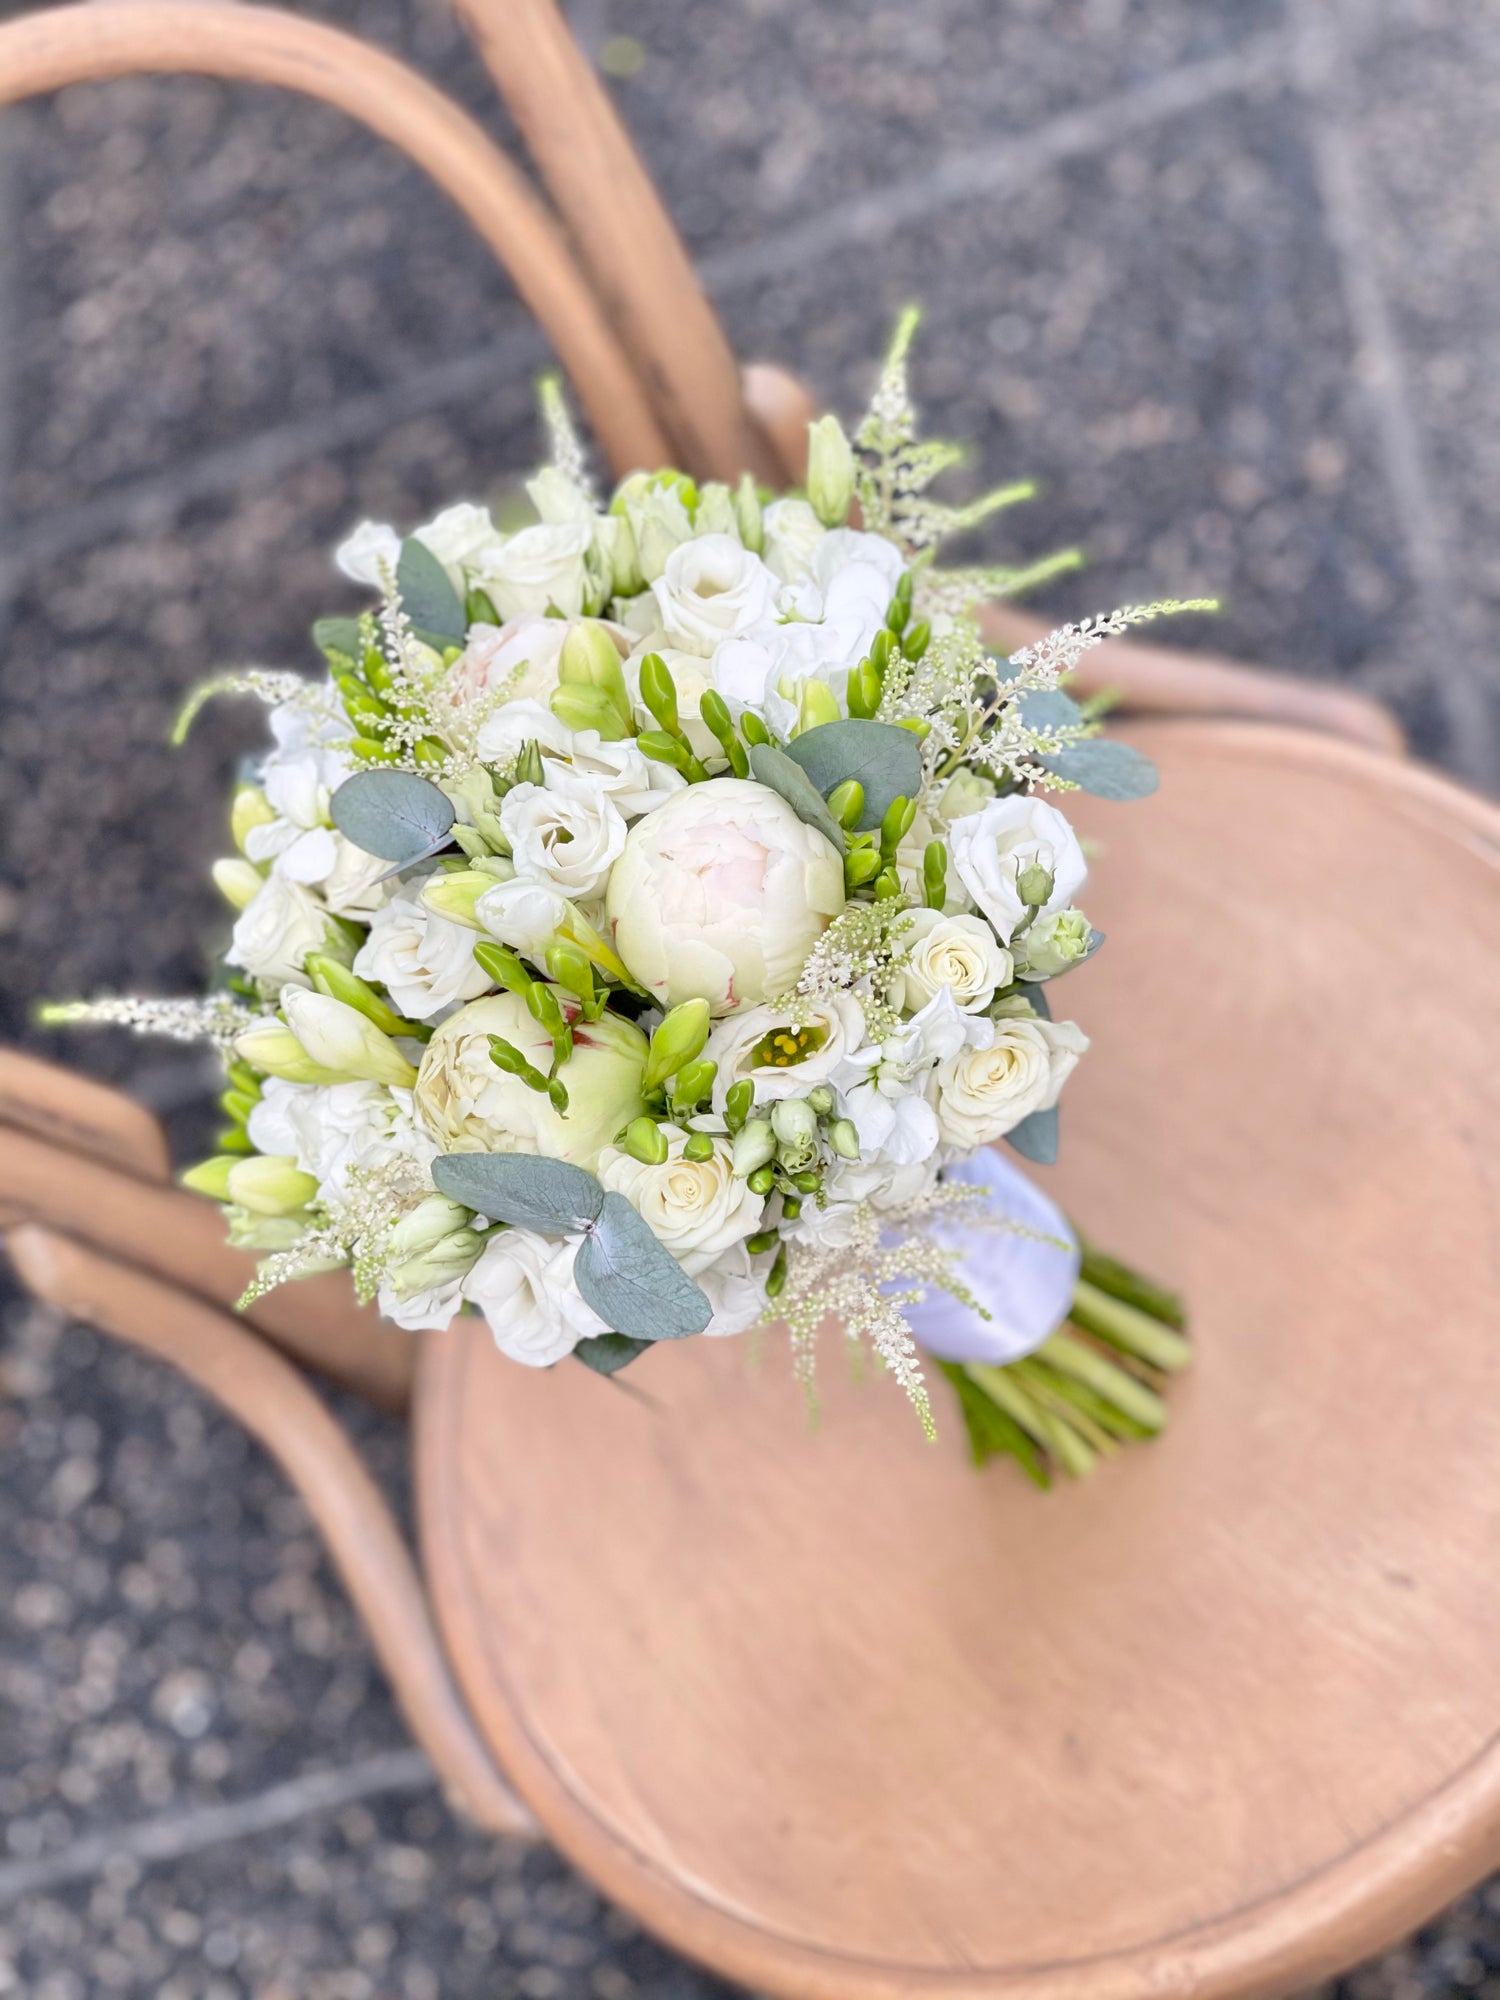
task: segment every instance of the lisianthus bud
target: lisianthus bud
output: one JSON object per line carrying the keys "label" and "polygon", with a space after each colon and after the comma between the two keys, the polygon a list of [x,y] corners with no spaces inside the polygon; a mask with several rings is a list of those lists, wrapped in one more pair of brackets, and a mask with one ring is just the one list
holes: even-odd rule
{"label": "lisianthus bud", "polygon": [[820,1085],[808,1092],[806,1102],[819,1117],[826,1117],[834,1110],[836,1100],[833,1090],[825,1085]]}
{"label": "lisianthus bud", "polygon": [[744,546],[753,553],[759,554],[763,551],[765,537],[763,516],[758,492],[753,475],[745,471],[733,496],[737,531]]}
{"label": "lisianthus bud", "polygon": [[479,899],[497,887],[494,877],[477,869],[435,874],[424,883],[421,894],[424,906],[438,915],[476,931],[483,927],[476,912]]}
{"label": "lisianthus bud", "polygon": [[816,1113],[807,1101],[795,1097],[776,1101],[771,1110],[771,1122],[776,1139],[785,1148],[805,1150],[816,1141],[818,1121]]}
{"label": "lisianthus bud", "polygon": [[247,785],[237,789],[231,809],[231,832],[236,845],[243,853],[248,835],[256,826],[269,824],[277,818],[277,813],[259,787]]}
{"label": "lisianthus bud", "polygon": [[317,1193],[318,1182],[315,1177],[299,1170],[294,1157],[257,1155],[237,1161],[227,1175],[228,1199],[236,1205],[262,1215],[287,1215],[305,1207]]}
{"label": "lisianthus bud", "polygon": [[746,1122],[735,1137],[733,1147],[733,1172],[744,1179],[774,1159],[776,1147],[775,1135],[770,1119],[754,1118]]}
{"label": "lisianthus bud", "polygon": [[641,575],[647,584],[661,576],[674,549],[693,536],[692,521],[677,488],[656,486],[628,506],[627,516],[635,537]]}
{"label": "lisianthus bud", "polygon": [[1034,980],[1055,977],[1088,956],[1092,933],[1088,920],[1080,910],[1070,908],[1039,918],[1024,935],[1025,966],[1020,969],[1020,978]]}
{"label": "lisianthus bud", "polygon": [[407,1298],[421,1292],[432,1291],[463,1277],[477,1260],[487,1241],[485,1236],[465,1225],[452,1231],[415,1256],[389,1269],[388,1280],[398,1298]]}
{"label": "lisianthus bud", "polygon": [[550,696],[550,706],[553,714],[571,731],[596,730],[604,742],[621,742],[631,734],[610,696],[599,689],[590,687],[560,686]]}
{"label": "lisianthus bud", "polygon": [[489,772],[481,765],[476,765],[459,777],[442,779],[440,787],[493,852],[502,854],[508,852],[508,846],[498,820],[498,801]]}
{"label": "lisianthus bud", "polygon": [[418,1074],[386,1035],[354,1008],[329,996],[289,986],[282,989],[281,1004],[293,1035],[315,1062],[347,1079],[357,1079],[409,1088]]}
{"label": "lisianthus bud", "polygon": [[1051,895],[1054,885],[1054,878],[1052,872],[1038,863],[1033,863],[1021,870],[1016,879],[1017,891],[1026,905],[1039,907],[1045,904]]}
{"label": "lisianthus bud", "polygon": [[388,1237],[387,1248],[392,1259],[402,1261],[421,1255],[455,1231],[468,1227],[470,1219],[469,1209],[439,1193],[434,1193],[423,1200],[396,1224]]}
{"label": "lisianthus bud", "polygon": [[243,910],[260,891],[264,880],[259,870],[249,860],[235,859],[220,859],[213,864],[212,877],[216,886],[235,910]]}
{"label": "lisianthus bud", "polygon": [[699,536],[723,533],[738,536],[738,522],[734,496],[728,486],[716,481],[709,481],[702,486],[694,521],[695,534]]}
{"label": "lisianthus bud", "polygon": [[602,518],[596,525],[596,533],[611,562],[613,589],[620,596],[633,596],[645,588],[645,580],[641,573],[635,538],[628,516],[623,513]]}
{"label": "lisianthus bud", "polygon": [[346,1072],[327,1068],[311,1056],[286,1024],[279,1020],[268,1019],[242,1032],[235,1040],[235,1053],[259,1071],[287,1081],[306,1084],[332,1084],[350,1080]]}
{"label": "lisianthus bud", "polygon": [[820,521],[829,528],[841,526],[846,520],[854,494],[856,466],[851,445],[836,416],[827,415],[809,425],[808,497]]}
{"label": "lisianthus bud", "polygon": [[711,1025],[711,1016],[707,1000],[696,998],[682,1003],[669,1012],[653,1035],[643,1080],[643,1088],[649,1091],[658,1087],[699,1055],[707,1041]]}

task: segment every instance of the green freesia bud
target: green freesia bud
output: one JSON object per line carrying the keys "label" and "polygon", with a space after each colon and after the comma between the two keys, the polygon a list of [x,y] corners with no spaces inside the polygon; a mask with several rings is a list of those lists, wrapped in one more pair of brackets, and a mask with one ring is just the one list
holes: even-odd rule
{"label": "green freesia bud", "polygon": [[240,1163],[234,1156],[218,1155],[186,1170],[179,1177],[183,1186],[219,1202],[229,1201],[228,1181],[229,1173]]}
{"label": "green freesia bud", "polygon": [[586,1004],[593,1002],[595,988],[592,965],[581,948],[559,937],[545,951],[545,964],[550,977],[554,982]]}
{"label": "green freesia bud", "polygon": [[347,1079],[359,1079],[408,1089],[415,1082],[417,1072],[390,1040],[356,1009],[327,995],[289,986],[282,989],[281,1001],[292,1033],[313,1061]]}
{"label": "green freesia bud", "polygon": [[1016,889],[1024,903],[1032,907],[1039,907],[1045,904],[1054,891],[1054,877],[1052,871],[1035,861],[1020,871],[1016,879]]}
{"label": "green freesia bud", "polygon": [[689,761],[691,752],[686,744],[662,730],[642,731],[637,740],[638,747],[648,758],[683,770]]}
{"label": "green freesia bud", "polygon": [[674,1108],[688,1114],[709,1096],[717,1075],[718,1063],[708,1059],[700,1058],[684,1064],[677,1073],[672,1092]]}
{"label": "green freesia bud", "polygon": [[558,666],[559,685],[578,689],[593,688],[607,695],[628,730],[632,720],[632,708],[619,653],[613,639],[603,625],[595,620],[586,619],[573,622],[561,651]]}
{"label": "green freesia bud", "polygon": [[810,424],[807,487],[808,497],[820,521],[828,528],[841,526],[846,520],[855,490],[856,465],[852,447],[837,417],[830,414]]}
{"label": "green freesia bud", "polygon": [[244,785],[237,790],[232,804],[230,821],[232,836],[237,847],[244,853],[247,835],[253,828],[273,822],[278,816],[259,787]]}
{"label": "green freesia bud", "polygon": [[454,1230],[420,1253],[389,1269],[389,1282],[399,1298],[407,1298],[417,1293],[442,1287],[466,1275],[484,1248],[486,1238],[480,1233],[466,1226]]}
{"label": "green freesia bud", "polygon": [[742,712],[739,723],[740,732],[745,742],[753,746],[771,741],[769,728],[753,709],[747,709]]}
{"label": "green freesia bud", "polygon": [[1020,968],[1020,978],[1038,980],[1056,976],[1082,961],[1090,953],[1091,925],[1081,911],[1071,908],[1040,917],[1026,932],[1022,941],[1026,964]]}
{"label": "green freesia bud", "polygon": [[412,1032],[413,1024],[397,1014],[366,982],[336,960],[322,954],[308,954],[304,961],[304,970],[313,981],[316,990],[340,1000],[364,1014],[383,1034],[392,1035]]}
{"label": "green freesia bud", "polygon": [[851,718],[872,719],[879,709],[883,693],[883,683],[881,675],[871,660],[865,659],[850,673],[846,697]]}
{"label": "green freesia bud", "polygon": [[845,1117],[834,1121],[829,1127],[827,1136],[829,1144],[833,1151],[844,1159],[853,1160],[859,1158],[859,1143],[857,1130],[852,1121]]}
{"label": "green freesia bud", "polygon": [[745,548],[753,553],[761,554],[764,546],[764,520],[756,483],[752,474],[744,472],[733,496],[738,533]]}
{"label": "green freesia bud", "polygon": [[524,743],[515,765],[514,781],[516,785],[527,784],[542,785],[545,774],[540,743],[533,737]]}
{"label": "green freesia bud", "polygon": [[924,655],[930,642],[931,634],[930,621],[923,619],[908,629],[901,640],[901,650],[906,659],[913,663],[918,662]]}
{"label": "green freesia bud", "polygon": [[894,858],[902,842],[906,838],[915,822],[917,808],[916,801],[897,797],[888,808],[882,820],[880,831],[880,852],[882,860],[888,865]]}
{"label": "green freesia bud", "polygon": [[771,1110],[771,1124],[776,1139],[782,1147],[804,1150],[816,1142],[818,1127],[817,1114],[809,1103],[797,1098],[787,1098],[776,1101]]}
{"label": "green freesia bud", "polygon": [[599,689],[558,686],[549,698],[552,713],[571,730],[596,730],[603,741],[612,742],[626,740],[633,731],[622,719],[612,698]]}
{"label": "green freesia bud", "polygon": [[614,594],[631,597],[645,588],[645,580],[641,572],[635,537],[628,517],[623,512],[605,518],[598,523],[596,530],[611,562]]}
{"label": "green freesia bud", "polygon": [[261,1072],[292,1082],[315,1084],[332,1084],[351,1080],[346,1072],[327,1068],[312,1057],[284,1022],[268,1019],[244,1031],[237,1037],[234,1045],[237,1055]]}
{"label": "green freesia bud", "polygon": [[693,998],[670,1010],[652,1036],[643,1078],[643,1089],[649,1091],[657,1088],[700,1055],[706,1043],[711,1025],[709,1003],[704,998]]}
{"label": "green freesia bud", "polygon": [[478,898],[496,886],[494,876],[479,870],[465,870],[456,872],[436,874],[428,878],[422,887],[421,898],[423,905],[436,914],[477,932],[483,928],[476,913]]}
{"label": "green freesia bud", "polygon": [[439,1193],[434,1193],[421,1201],[394,1226],[387,1241],[387,1248],[393,1260],[402,1261],[423,1254],[452,1233],[469,1225],[470,1213],[467,1208]]}
{"label": "green freesia bud", "polygon": [[811,678],[802,683],[798,696],[798,718],[797,733],[801,733],[826,723],[841,720],[843,713],[837,698],[830,687],[821,680]]}
{"label": "green freesia bud", "polygon": [[828,797],[828,806],[835,819],[847,830],[854,830],[864,809],[864,788],[857,780],[850,779],[840,783]]}
{"label": "green freesia bud", "polygon": [[640,685],[641,699],[663,731],[675,736],[679,733],[680,723],[676,687],[670,671],[658,653],[652,652],[645,655],[640,664]]}
{"label": "green freesia bud", "polygon": [[940,840],[928,843],[924,851],[923,868],[923,882],[924,902],[927,907],[942,911],[946,901],[946,877],[947,859],[946,850]]}
{"label": "green freesia bud", "polygon": [[669,1155],[669,1142],[658,1124],[649,1117],[642,1115],[633,1119],[627,1127],[623,1136],[622,1150],[648,1166],[664,1164]]}
{"label": "green freesia bud", "polygon": [[750,1079],[742,1079],[730,1088],[727,1094],[725,1108],[725,1120],[731,1133],[738,1132],[750,1115],[754,1102],[754,1085]]}
{"label": "green freesia bud", "polygon": [[708,1133],[694,1132],[689,1135],[684,1145],[683,1158],[693,1163],[704,1163],[712,1159],[716,1153],[712,1137]]}
{"label": "green freesia bud", "polygon": [[220,892],[235,910],[243,910],[259,892],[265,881],[258,869],[249,860],[225,858],[215,862],[212,868],[212,879]]}
{"label": "green freesia bud", "polygon": [[850,850],[845,859],[845,879],[846,893],[851,894],[870,883],[880,872],[882,864],[879,853],[872,847],[864,847]]}
{"label": "green freesia bud", "polygon": [[772,1165],[766,1164],[758,1168],[747,1177],[747,1185],[752,1192],[759,1195],[768,1195],[775,1185],[775,1171]]}
{"label": "green freesia bud", "polygon": [[734,494],[727,485],[716,481],[706,483],[701,489],[694,519],[695,533],[700,536],[710,534],[729,534],[738,537],[739,527]]}
{"label": "green freesia bud", "polygon": [[774,1159],[776,1148],[775,1134],[770,1119],[756,1117],[745,1122],[735,1136],[733,1144],[733,1172],[737,1177],[748,1178]]}
{"label": "green freesia bud", "polygon": [[298,1169],[293,1157],[257,1155],[235,1162],[227,1177],[229,1200],[255,1214],[274,1216],[291,1214],[305,1207],[317,1193],[317,1178]]}

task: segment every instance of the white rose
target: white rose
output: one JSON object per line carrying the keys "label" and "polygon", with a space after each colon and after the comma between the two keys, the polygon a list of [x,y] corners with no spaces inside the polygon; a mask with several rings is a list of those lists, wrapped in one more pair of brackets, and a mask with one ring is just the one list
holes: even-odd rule
{"label": "white rose", "polygon": [[709,1299],[714,1314],[702,1332],[709,1337],[722,1337],[740,1334],[765,1319],[768,1309],[764,1280],[773,1255],[765,1254],[758,1260],[762,1268],[758,1270],[743,1241],[734,1244],[712,1265],[696,1273],[695,1281]]}
{"label": "white rose", "polygon": [[843,862],[823,834],[803,822],[777,794],[752,781],[719,778],[685,788],[631,828],[608,882],[607,907],[617,950],[635,977],[667,1007],[700,996],[721,1016],[792,987],[812,946],[844,904]]}
{"label": "white rose", "polygon": [[718,1064],[713,1093],[714,1109],[722,1114],[730,1087],[747,1078],[754,1082],[757,1104],[804,1095],[819,1083],[838,1086],[844,1077],[860,1074],[849,1067],[865,1038],[865,1020],[862,1008],[850,994],[834,994],[807,1006],[805,1021],[793,1023],[774,1007],[763,1005],[744,1010],[719,1023],[711,1033],[703,1054]]}
{"label": "white rose", "polygon": [[330,921],[320,900],[303,886],[274,873],[240,913],[234,925],[226,962],[247,971],[253,978],[281,984],[291,981],[309,984],[302,970],[307,953],[326,950]]}
{"label": "white rose", "polygon": [[385,985],[398,1011],[411,1020],[429,1020],[455,1003],[479,997],[493,983],[473,958],[474,931],[429,909],[422,901],[419,888],[403,891],[373,915],[367,938],[354,959],[353,970],[362,977]]}
{"label": "white rose", "polygon": [[579,775],[569,783],[553,775],[546,785],[524,784],[516,786],[502,799],[499,821],[511,848],[517,877],[543,882],[573,897],[585,897],[603,889],[627,842],[626,821],[605,790]]}
{"label": "white rose", "polygon": [[372,588],[380,588],[380,571],[382,563],[394,574],[400,555],[401,538],[390,524],[365,520],[337,547],[334,560],[339,570],[351,580]]}
{"label": "white rose", "polygon": [[624,1195],[688,1275],[697,1276],[734,1244],[757,1231],[764,1211],[764,1197],[752,1193],[746,1181],[733,1176],[731,1146],[725,1138],[715,1136],[712,1158],[698,1163],[682,1157],[688,1134],[667,1126],[668,1159],[659,1165],[648,1165],[610,1146],[601,1152],[597,1175],[604,1187]]}
{"label": "white rose", "polygon": [[437,1150],[414,1122],[411,1092],[369,1082],[351,1082],[328,1086],[297,1084],[269,1077],[262,1084],[262,1097],[247,1119],[247,1133],[258,1152],[294,1157],[300,1170],[318,1179],[320,1200],[346,1195],[350,1168],[381,1166],[401,1157],[426,1167]]}
{"label": "white rose", "polygon": [[474,580],[487,592],[504,622],[528,615],[541,616],[552,606],[566,619],[578,617],[582,612],[586,585],[586,557],[593,537],[589,526],[582,522],[557,524],[542,523],[523,530],[486,555],[475,571]]}
{"label": "white rose", "polygon": [[495,885],[481,894],[475,905],[475,917],[488,934],[513,950],[539,963],[572,911],[567,899],[545,884],[517,879]]}
{"label": "white rose", "polygon": [[988,1047],[969,1049],[940,1065],[937,1072],[939,1125],[944,1142],[969,1150],[995,1142],[1030,1115],[1054,1107],[1064,1084],[1090,1043],[1074,1022],[1053,1023],[1044,1019],[1003,1018],[996,1022],[994,1040]]}
{"label": "white rose", "polygon": [[508,1358],[531,1367],[547,1367],[567,1357],[581,1339],[610,1331],[604,1321],[586,1304],[576,1286],[573,1269],[578,1239],[553,1240],[523,1229],[509,1228],[496,1231],[462,1282],[463,1296],[476,1304],[489,1324],[497,1346]]}
{"label": "white rose", "polygon": [[1002,942],[1009,943],[1028,906],[1017,882],[1029,870],[1041,871],[1051,878],[1051,890],[1038,906],[1046,914],[1069,906],[1086,879],[1087,868],[1077,839],[1064,815],[1038,798],[1017,794],[988,803],[980,811],[953,821],[948,834],[950,866],[977,907],[989,918]]}
{"label": "white rose", "polygon": [[673,550],[652,587],[663,629],[671,646],[708,658],[721,641],[743,634],[766,621],[772,615],[775,579],[760,559],[729,534],[709,534],[683,543]]}
{"label": "white rose", "polygon": [[914,1012],[919,1010],[943,988],[949,990],[961,1011],[978,1014],[988,1007],[997,989],[1010,984],[1013,974],[1013,956],[997,942],[988,922],[965,915],[948,916],[924,907],[911,913],[911,927],[904,938],[910,954],[905,967],[905,1005]]}
{"label": "white rose", "polygon": [[415,530],[413,538],[422,543],[443,566],[460,597],[464,596],[467,572],[479,570],[489,557],[499,553],[504,539],[495,528],[488,509],[471,503],[458,503],[442,512],[430,523]]}
{"label": "white rose", "polygon": [[643,1109],[640,1085],[648,1044],[644,1034],[621,1017],[607,1012],[595,1023],[574,1022],[574,1051],[558,1072],[571,1100],[566,1114],[557,1113],[546,1096],[497,1068],[490,1058],[489,1037],[498,1035],[520,1049],[543,1073],[551,1067],[552,1045],[519,996],[506,992],[473,1001],[440,1025],[424,1052],[413,1094],[418,1117],[440,1151],[529,1153],[570,1161],[592,1172],[602,1148]]}

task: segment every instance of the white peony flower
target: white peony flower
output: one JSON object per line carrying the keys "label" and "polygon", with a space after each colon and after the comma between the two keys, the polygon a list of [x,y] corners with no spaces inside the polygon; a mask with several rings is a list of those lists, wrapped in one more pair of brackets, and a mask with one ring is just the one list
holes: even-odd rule
{"label": "white peony flower", "polygon": [[667,1007],[701,996],[718,1016],[752,1005],[793,986],[812,945],[844,904],[843,862],[823,834],[803,822],[777,794],[751,781],[722,778],[687,787],[632,827],[608,881],[607,906],[617,950],[635,977]]}
{"label": "white peony flower", "polygon": [[938,1118],[943,1141],[968,1151],[995,1142],[1031,1114],[1053,1108],[1069,1075],[1090,1043],[1075,1023],[1011,1017],[996,1021],[994,1039],[988,1046],[968,1049],[940,1065],[937,1072]]}
{"label": "white peony flower", "polygon": [[609,1332],[609,1327],[578,1293],[573,1272],[579,1239],[554,1240],[524,1229],[508,1228],[496,1231],[462,1282],[463,1296],[477,1305],[488,1323],[499,1349],[510,1359],[532,1367],[547,1367],[567,1357],[581,1339]]}
{"label": "white peony flower", "polygon": [[337,547],[334,560],[339,570],[353,581],[375,589],[381,586],[380,570],[382,563],[394,573],[399,560],[401,537],[390,524],[365,520]]}
{"label": "white peony flower", "polygon": [[905,969],[905,1005],[918,1012],[943,989],[950,991],[960,1011],[981,1014],[989,1005],[997,989],[1010,984],[1013,974],[1013,956],[998,943],[988,922],[966,915],[947,916],[926,907],[911,911],[910,928],[904,936],[910,953]]}
{"label": "white peony flower", "polygon": [[652,1166],[610,1146],[602,1151],[597,1172],[603,1186],[627,1197],[660,1241],[689,1275],[696,1277],[733,1245],[758,1230],[766,1203],[732,1172],[732,1147],[727,1139],[715,1135],[713,1157],[700,1163],[682,1157],[688,1134],[672,1127],[662,1127],[668,1142],[668,1160]]}
{"label": "white peony flower", "polygon": [[865,1020],[862,1008],[850,994],[835,994],[807,1005],[806,1018],[800,1025],[789,1022],[784,1014],[767,1004],[747,1009],[720,1022],[710,1034],[703,1054],[718,1064],[713,1093],[714,1110],[722,1114],[730,1087],[747,1077],[754,1082],[757,1104],[804,1095],[818,1084],[838,1084],[845,1075],[857,1077],[861,1072],[849,1066],[864,1043]]}
{"label": "white peony flower", "polygon": [[583,898],[603,889],[627,842],[626,822],[604,786],[577,772],[563,776],[553,771],[545,785],[524,784],[514,787],[502,801],[498,818],[511,847],[517,877],[545,883],[570,896]]}
{"label": "white peony flower", "polygon": [[398,1011],[411,1020],[429,1020],[456,1003],[476,998],[493,983],[473,958],[474,931],[429,909],[422,901],[419,886],[404,890],[371,917],[368,935],[352,963],[355,973],[386,986]]}
{"label": "white peony flower", "polygon": [[472,1001],[438,1027],[424,1053],[413,1095],[418,1116],[440,1151],[529,1153],[566,1160],[592,1171],[604,1146],[642,1110],[641,1079],[648,1043],[639,1028],[608,1011],[595,1023],[574,1022],[574,1052],[558,1073],[570,1097],[568,1113],[558,1114],[545,1095],[497,1068],[490,1058],[490,1036],[503,1037],[545,1073],[551,1066],[553,1047],[519,996],[506,992]]}
{"label": "white peony flower", "polygon": [[302,967],[308,952],[323,952],[329,940],[329,919],[321,901],[303,886],[274,873],[240,913],[234,925],[226,962],[247,971],[253,978],[278,984],[293,981],[309,984]]}
{"label": "white peony flower", "polygon": [[977,812],[953,821],[948,833],[950,867],[976,905],[989,918],[1003,943],[1009,943],[1029,904],[1019,884],[1028,871],[1050,879],[1050,889],[1037,905],[1046,914],[1069,906],[1086,879],[1087,867],[1077,839],[1064,815],[1038,798],[1018,794],[992,801]]}
{"label": "white peony flower", "polygon": [[775,580],[765,565],[730,534],[709,534],[683,543],[672,551],[659,578],[652,585],[662,627],[670,646],[708,658],[722,641],[742,635],[766,622],[773,613]]}
{"label": "white peony flower", "polygon": [[767,1317],[768,1305],[765,1290],[766,1269],[772,1260],[771,1254],[762,1255],[758,1261],[762,1267],[759,1271],[744,1242],[734,1244],[711,1265],[696,1274],[695,1281],[708,1298],[714,1313],[703,1333],[711,1337],[733,1336],[746,1331]]}
{"label": "white peony flower", "polygon": [[487,592],[504,622],[526,616],[542,616],[552,606],[566,619],[577,618],[583,611],[586,581],[586,559],[592,540],[591,527],[583,522],[553,524],[543,523],[524,529],[484,556],[474,571],[474,581]]}
{"label": "white peony flower", "polygon": [[247,1119],[247,1133],[258,1152],[293,1156],[300,1170],[318,1179],[320,1200],[338,1199],[348,1192],[348,1172],[355,1167],[376,1167],[402,1157],[426,1168],[438,1150],[414,1120],[411,1091],[367,1082],[316,1085],[296,1084],[272,1077],[263,1081],[261,1098]]}

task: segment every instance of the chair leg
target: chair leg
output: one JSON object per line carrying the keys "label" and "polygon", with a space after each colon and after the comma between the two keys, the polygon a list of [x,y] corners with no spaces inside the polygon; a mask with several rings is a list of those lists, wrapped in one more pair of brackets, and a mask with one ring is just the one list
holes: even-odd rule
{"label": "chair leg", "polygon": [[79,1076],[62,1067],[27,1056],[15,1050],[0,1048],[0,1127],[11,1126],[154,1183],[168,1182],[171,1163],[165,1137],[153,1115],[120,1092]]}
{"label": "chair leg", "polygon": [[244,1423],[282,1467],[306,1503],[367,1629],[413,1734],[428,1753],[454,1801],[487,1831],[534,1834],[535,1822],[497,1771],[454,1686],[415,1566],[383,1497],[349,1439],[291,1363],[242,1326],[213,1308],[48,1229],[26,1224],[9,1236],[10,1255],[23,1281],[40,1299],[174,1365]]}

